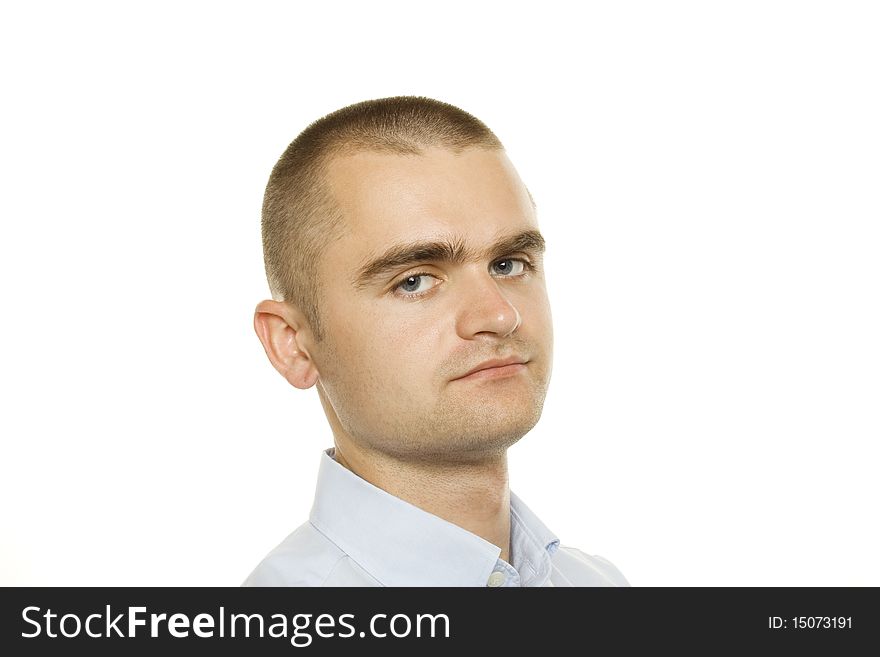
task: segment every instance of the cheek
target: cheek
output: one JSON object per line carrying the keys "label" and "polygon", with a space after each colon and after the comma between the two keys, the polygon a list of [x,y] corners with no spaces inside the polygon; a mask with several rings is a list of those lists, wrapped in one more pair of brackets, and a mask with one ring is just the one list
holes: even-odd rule
{"label": "cheek", "polygon": [[553,346],[554,342],[552,317],[549,304],[545,299],[536,299],[527,307],[528,321],[523,324],[521,336],[530,343],[536,355],[541,354],[544,360],[551,360],[553,355]]}
{"label": "cheek", "polygon": [[541,332],[549,328],[552,323],[549,301],[545,290],[534,291],[534,294],[525,295],[518,300],[511,300],[515,305],[519,304],[518,308],[523,315],[531,320],[529,322],[534,328],[536,333]]}
{"label": "cheek", "polygon": [[[434,378],[442,373],[444,354],[449,351],[448,337],[450,316],[423,306],[419,308],[407,308],[404,312],[388,313],[372,316],[370,325],[374,327],[374,333],[369,339],[369,359],[377,373],[381,373],[384,379],[382,385],[385,390],[395,390],[405,396],[416,396],[432,387]],[[443,342],[443,335],[447,333],[447,342]]]}
{"label": "cheek", "polygon": [[386,390],[411,385],[419,372],[425,373],[438,352],[437,337],[439,333],[432,320],[427,320],[423,315],[383,313],[375,310],[366,311],[362,309],[356,312],[352,311],[337,319],[333,331],[335,371],[352,385],[363,387],[366,391],[380,389]]}
{"label": "cheek", "polygon": [[553,333],[553,327],[551,311],[549,304],[545,304],[540,309],[540,315],[542,327],[547,336],[548,341],[552,343]]}

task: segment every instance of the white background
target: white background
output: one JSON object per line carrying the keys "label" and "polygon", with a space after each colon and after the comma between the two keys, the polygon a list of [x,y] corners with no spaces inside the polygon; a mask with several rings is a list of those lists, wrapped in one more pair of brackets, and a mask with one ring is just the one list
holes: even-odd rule
{"label": "white background", "polygon": [[351,102],[399,94],[428,95],[457,105],[483,119],[499,136],[538,204],[538,222],[548,241],[546,266],[555,326],[555,366],[542,420],[510,453],[511,486],[565,543],[612,560],[634,585],[880,585],[878,511],[880,208],[880,22],[875,2],[412,3],[318,2],[6,3],[0,11],[2,284],[0,508],[0,583],[10,585],[238,585],[268,550],[308,517],[321,450],[333,442],[315,391],[294,390],[273,370],[251,326],[255,304],[268,296],[258,228],[262,192],[271,167],[288,143],[311,121]]}

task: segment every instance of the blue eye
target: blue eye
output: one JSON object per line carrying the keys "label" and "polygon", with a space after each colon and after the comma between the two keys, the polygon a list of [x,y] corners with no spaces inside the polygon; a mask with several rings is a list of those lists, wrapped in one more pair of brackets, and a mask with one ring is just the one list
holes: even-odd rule
{"label": "blue eye", "polygon": [[[393,293],[402,292],[396,295],[408,299],[417,298],[429,293],[436,285],[420,289],[422,279],[431,278],[439,281],[438,277],[426,272],[419,272],[408,275],[393,287]],[[518,278],[535,270],[535,266],[526,260],[518,258],[508,258],[502,260],[498,260],[493,263],[493,268],[501,274],[500,278]]]}
{"label": "blue eye", "polygon": [[[523,260],[519,259],[506,259],[504,260],[496,261],[495,265],[503,264],[507,265],[502,272],[508,275],[517,275],[523,272],[526,268],[529,263]],[[513,274],[511,274],[511,269],[515,269],[516,264],[521,265],[521,268]]]}
{"label": "blue eye", "polygon": [[[427,277],[433,277],[432,275],[425,273],[417,273],[406,277],[397,287],[411,295],[417,292],[419,287],[418,282],[419,284],[420,279]],[[406,286],[411,286],[415,284],[415,289],[410,289]]]}

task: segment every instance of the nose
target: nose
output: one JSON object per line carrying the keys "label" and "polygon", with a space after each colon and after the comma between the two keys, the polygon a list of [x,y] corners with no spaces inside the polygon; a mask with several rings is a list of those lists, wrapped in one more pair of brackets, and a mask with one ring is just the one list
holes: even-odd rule
{"label": "nose", "polygon": [[457,322],[457,332],[462,339],[471,339],[476,335],[482,333],[492,333],[500,337],[508,337],[516,331],[522,321],[519,311],[507,297],[496,279],[485,271],[466,278],[463,283],[466,289],[459,299],[461,304]]}

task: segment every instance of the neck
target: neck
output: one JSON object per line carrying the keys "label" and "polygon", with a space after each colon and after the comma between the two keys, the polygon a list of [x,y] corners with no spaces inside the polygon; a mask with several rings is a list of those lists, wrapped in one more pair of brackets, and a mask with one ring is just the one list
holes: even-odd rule
{"label": "neck", "polygon": [[472,462],[441,465],[409,462],[355,446],[348,442],[342,445],[336,440],[335,460],[368,482],[403,500],[458,526],[501,548],[500,558],[509,562],[510,522],[510,503],[507,456],[505,452]]}

